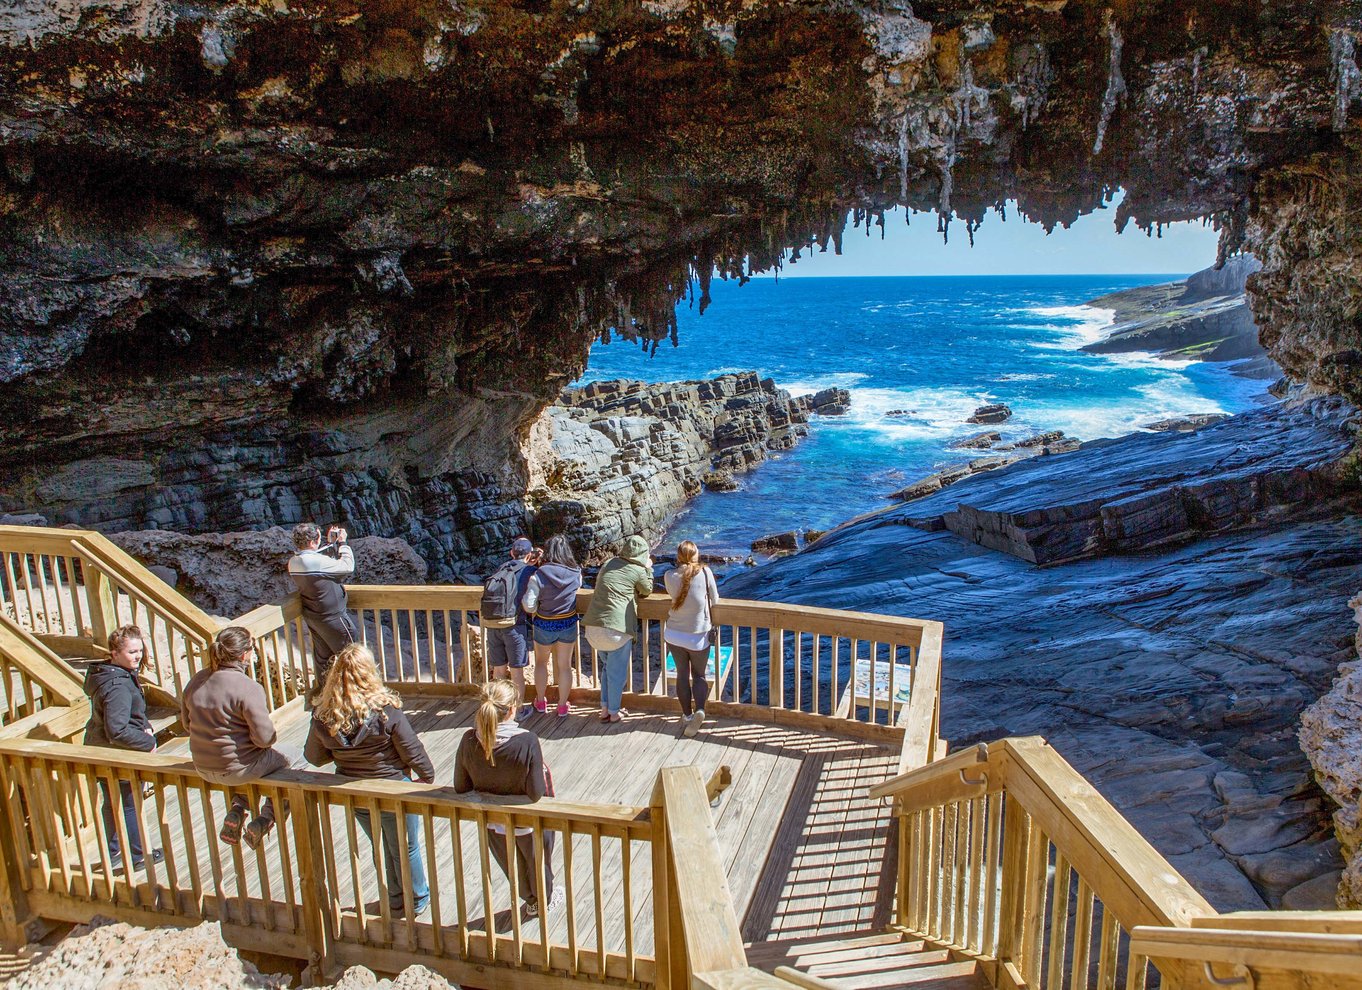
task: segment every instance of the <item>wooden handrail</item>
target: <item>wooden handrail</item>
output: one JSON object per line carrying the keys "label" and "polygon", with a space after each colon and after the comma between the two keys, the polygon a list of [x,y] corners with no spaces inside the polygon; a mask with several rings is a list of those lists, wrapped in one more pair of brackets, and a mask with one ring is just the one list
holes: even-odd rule
{"label": "wooden handrail", "polygon": [[899,775],[926,765],[934,759],[939,730],[941,665],[943,628],[940,622],[924,622],[922,639],[908,705],[899,721],[905,731],[897,771]]}
{"label": "wooden handrail", "polygon": [[73,669],[32,634],[6,615],[0,612],[0,653],[36,683],[49,695],[48,705],[72,706],[84,700],[83,680]]}
{"label": "wooden handrail", "polygon": [[1232,930],[1292,932],[1362,935],[1362,910],[1311,911],[1244,911],[1194,918],[1191,927]]}
{"label": "wooden handrail", "polygon": [[[664,990],[681,990],[690,987],[695,974],[745,968],[747,963],[740,923],[734,907],[709,806],[705,783],[697,766],[662,768],[656,781],[652,804],[655,854],[654,871],[655,927],[659,949],[659,986]],[[661,948],[664,937],[668,942],[664,953]]]}
{"label": "wooden handrail", "polygon": [[1101,794],[1040,737],[1027,737],[1003,740],[1006,759],[1003,777],[1008,796],[1017,798],[1035,822],[1039,823],[1079,874],[1087,878],[1098,898],[1113,910],[1127,928],[1137,925],[1188,926],[1195,918],[1216,914],[1215,910]]}
{"label": "wooden handrail", "polygon": [[294,593],[281,600],[259,606],[233,620],[231,624],[243,627],[254,636],[262,636],[274,631],[283,625],[300,617],[302,613],[301,603],[298,595]]}
{"label": "wooden handrail", "polygon": [[220,628],[220,624],[200,608],[159,579],[134,558],[98,532],[82,532],[69,542],[85,562],[114,578],[124,587],[137,592],[157,608],[206,641],[211,640]]}
{"label": "wooden handrail", "polygon": [[[1362,986],[1362,936],[1356,935],[1266,931],[1195,929],[1140,926],[1131,931],[1131,952],[1151,958],[1157,966],[1166,961],[1186,961],[1258,970],[1283,970],[1301,974],[1314,973],[1351,977],[1348,986]],[[1233,976],[1214,976],[1213,972],[1207,975],[1206,985],[1230,986],[1237,982]],[[1332,979],[1328,986],[1341,989],[1342,984]],[[1178,986],[1194,985],[1179,980]]]}
{"label": "wooden handrail", "polygon": [[989,765],[989,748],[987,743],[980,743],[905,773],[901,773],[869,789],[869,797],[876,799],[895,797],[902,799],[902,810],[910,811],[968,797],[978,796],[987,785],[987,777],[980,781],[977,771]]}

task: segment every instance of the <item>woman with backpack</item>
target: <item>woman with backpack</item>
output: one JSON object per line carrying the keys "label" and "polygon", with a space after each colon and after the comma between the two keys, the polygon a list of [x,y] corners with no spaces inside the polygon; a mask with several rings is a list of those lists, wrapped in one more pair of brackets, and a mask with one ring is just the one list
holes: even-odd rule
{"label": "woman with backpack", "polygon": [[600,722],[620,722],[623,717],[621,701],[639,621],[636,602],[650,594],[653,586],[653,573],[648,544],[641,535],[633,535],[626,539],[620,552],[605,563],[598,574],[591,603],[583,619],[587,640],[595,651],[601,702]]}
{"label": "woman with backpack", "polygon": [[554,662],[558,691],[557,717],[564,718],[569,714],[569,696],[573,675],[572,662],[578,638],[577,592],[582,587],[582,574],[566,538],[556,534],[547,542],[543,560],[528,582],[522,604],[525,612],[533,617],[536,698],[533,704],[535,712],[547,712],[547,690],[550,656]]}
{"label": "woman with backpack", "polygon": [[706,672],[716,629],[711,610],[720,600],[714,575],[708,566],[701,563],[697,544],[688,540],[680,543],[677,554],[677,566],[664,575],[664,585],[672,600],[665,636],[675,667],[677,693],[681,709],[684,735],[692,738],[698,733],[705,719],[704,707],[708,698],[709,688]]}
{"label": "woman with backpack", "polygon": [[[401,707],[401,698],[382,683],[372,652],[361,644],[350,644],[336,654],[315,708],[304,752],[308,762],[317,767],[334,762],[338,774],[353,778],[434,781],[434,765]],[[380,834],[389,907],[400,915],[406,908],[397,820],[394,812],[380,812]],[[429,890],[420,848],[421,817],[407,813],[404,822],[413,916],[423,913],[429,903]],[[369,810],[358,808],[354,812],[356,822],[370,840],[375,842]]]}

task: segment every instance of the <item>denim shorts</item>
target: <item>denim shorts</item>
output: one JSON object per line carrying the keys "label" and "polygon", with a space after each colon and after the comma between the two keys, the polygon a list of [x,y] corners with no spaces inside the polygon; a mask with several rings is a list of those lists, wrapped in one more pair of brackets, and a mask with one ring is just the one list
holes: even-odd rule
{"label": "denim shorts", "polygon": [[544,629],[536,622],[533,631],[533,638],[535,643],[539,645],[552,645],[558,643],[575,643],[578,635],[578,623],[574,621],[563,629]]}
{"label": "denim shorts", "polygon": [[490,628],[486,630],[486,635],[488,654],[488,666],[493,667],[508,666],[514,668],[523,668],[529,666],[528,645],[525,626],[518,624],[507,628]]}

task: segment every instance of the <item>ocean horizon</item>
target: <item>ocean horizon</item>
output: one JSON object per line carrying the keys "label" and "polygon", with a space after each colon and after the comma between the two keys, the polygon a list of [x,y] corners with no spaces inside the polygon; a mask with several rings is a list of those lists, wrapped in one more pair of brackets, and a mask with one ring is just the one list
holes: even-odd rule
{"label": "ocean horizon", "polygon": [[[668,550],[680,539],[693,539],[709,554],[747,555],[752,540],[779,531],[825,529],[888,504],[887,494],[940,468],[981,457],[987,452],[952,449],[949,444],[988,429],[999,430],[1005,442],[1056,429],[1082,441],[1125,434],[1159,419],[1202,413],[1237,413],[1263,402],[1269,382],[1236,376],[1225,364],[1163,360],[1148,354],[1091,355],[1080,349],[1107,336],[1113,312],[1085,304],[1098,296],[1138,286],[1180,280],[1185,273],[1117,275],[1019,275],[811,276],[752,279],[746,285],[716,280],[711,286],[712,303],[702,317],[693,298],[677,304],[678,343],[662,342],[656,350],[620,339],[594,345],[583,381],[624,378],[654,382],[712,378],[729,372],[754,371],[797,396],[834,386],[849,390],[852,407],[843,417],[813,417],[808,438],[739,478],[739,492],[703,493],[678,512],[663,543]],[[1006,402],[1014,416],[1003,424],[988,427],[965,423],[978,405]]]}

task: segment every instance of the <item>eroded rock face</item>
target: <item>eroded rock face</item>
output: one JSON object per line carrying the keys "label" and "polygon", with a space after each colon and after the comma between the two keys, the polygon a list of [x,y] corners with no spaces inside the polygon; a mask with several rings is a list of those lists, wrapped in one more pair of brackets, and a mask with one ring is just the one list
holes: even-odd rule
{"label": "eroded rock face", "polygon": [[[1334,803],[1333,822],[1346,865],[1337,889],[1337,905],[1343,909],[1362,909],[1362,662],[1340,664],[1338,676],[1329,692],[1302,713],[1299,741],[1314,770],[1316,780]],[[1362,642],[1362,596],[1356,596],[1349,602],[1359,623],[1358,637]]]}
{"label": "eroded rock face", "polygon": [[1355,224],[1359,79],[1354,40],[1362,20],[1354,4],[1235,5],[1157,2],[1113,14],[1108,3],[956,3],[916,9],[903,4],[757,0],[722,14],[690,2],[627,4],[450,2],[257,4],[239,0],[20,1],[0,14],[0,507],[113,530],[152,526],[214,532],[347,513],[359,532],[404,537],[445,577],[451,561],[476,561],[523,524],[528,470],[515,453],[536,415],[582,368],[590,341],[601,332],[664,339],[676,297],[692,290],[703,308],[711,266],[729,276],[768,266],[790,245],[838,242],[848,209],[866,222],[893,203],[938,210],[973,227],[1009,197],[1038,222],[1064,224],[1124,186],[1121,222],[1211,217],[1266,264],[1249,286],[1273,354],[1294,377],[1351,391],[1359,346]]}
{"label": "eroded rock face", "polygon": [[587,563],[601,563],[626,536],[639,533],[651,542],[660,538],[673,514],[705,485],[715,490],[738,486],[732,474],[745,472],[766,460],[770,452],[788,449],[808,430],[805,408],[773,383],[750,372],[720,376],[712,380],[648,385],[637,381],[602,381],[568,391],[535,422],[526,458],[533,470],[528,501],[533,513],[533,535],[541,542],[557,532],[566,534]]}

